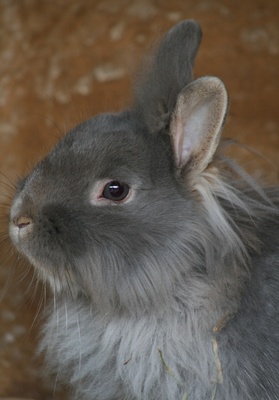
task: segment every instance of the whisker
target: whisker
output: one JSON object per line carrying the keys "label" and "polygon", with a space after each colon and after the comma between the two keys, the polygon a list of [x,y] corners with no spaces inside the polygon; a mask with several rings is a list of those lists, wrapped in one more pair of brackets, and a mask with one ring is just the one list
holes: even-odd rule
{"label": "whisker", "polygon": [[65,314],[65,318],[66,332],[68,331],[68,312],[66,298],[64,301]]}
{"label": "whisker", "polygon": [[[39,281],[37,277],[37,275],[35,270],[29,263],[29,268],[28,273],[32,269],[33,272],[31,280],[28,285],[27,289],[26,290],[26,294],[34,296],[36,296],[37,290],[38,292]],[[31,292],[32,290],[32,294]],[[33,299],[32,300],[33,302]]]}
{"label": "whisker", "polygon": [[[10,287],[12,286],[12,282],[14,281],[15,273],[15,267],[17,263],[16,260],[14,260],[11,254],[10,254],[5,263],[7,263],[9,266],[9,270],[7,275],[7,279],[5,281],[3,289],[1,290],[0,299],[0,305],[8,293]],[[10,265],[10,259],[13,259],[13,261]],[[6,257],[5,253],[4,255],[4,259]]]}
{"label": "whisker", "polygon": [[1,236],[3,235],[4,236],[0,242],[0,247],[2,247],[3,246],[4,248],[4,244],[8,244],[9,242],[9,237],[7,233],[5,232],[2,233],[1,231],[0,237]]}
{"label": "whisker", "polygon": [[58,365],[56,376],[54,381],[53,392],[53,399],[55,399],[57,388],[58,383],[59,379],[59,376],[61,368],[61,362],[59,362],[59,367]]}
{"label": "whisker", "polygon": [[73,285],[72,287],[71,283],[72,279],[71,280],[71,275],[69,269],[67,265],[65,265],[65,278],[67,287],[70,294],[73,299],[74,299]]}
{"label": "whisker", "polygon": [[[43,292],[40,292],[39,299],[34,317],[33,316],[33,320],[27,332],[28,332],[28,335],[31,332],[37,322],[38,322],[39,316],[43,307],[44,303],[44,297]],[[36,285],[36,287],[35,285],[36,291],[38,286]],[[34,304],[33,301],[32,303]],[[31,306],[31,303],[30,304]]]}
{"label": "whisker", "polygon": [[[0,206],[1,208],[4,207],[10,207],[11,205],[11,201],[12,203],[13,198],[12,196],[6,193],[1,193],[0,191],[0,200],[1,198],[5,200],[1,200],[0,202]],[[5,201],[6,200],[8,201]]]}
{"label": "whisker", "polygon": [[[29,266],[27,266],[24,271],[21,272],[17,280],[16,284],[19,285],[24,281],[25,281],[26,277],[29,275],[31,267]],[[26,291],[27,294],[28,290],[28,288]],[[26,262],[25,265],[27,264]],[[29,285],[30,287],[30,284]]]}
{"label": "whisker", "polygon": [[39,113],[32,113],[32,114],[40,117],[51,123],[56,129],[58,133],[58,135],[53,135],[55,134],[48,133],[48,136],[54,137],[56,139],[60,139],[63,134],[63,131],[59,125],[49,117],[46,115]]}
{"label": "whisker", "polygon": [[5,185],[8,188],[14,191],[16,190],[16,184],[15,186],[14,182],[11,181],[10,178],[1,171],[0,170],[0,174],[8,181],[8,183],[3,181],[0,181],[0,183]]}
{"label": "whisker", "polygon": [[77,303],[75,303],[76,307],[77,324],[79,340],[80,349],[79,352],[79,364],[78,371],[80,371],[81,367],[81,360],[82,356],[81,351],[81,343],[82,345],[81,334],[80,323],[79,312]]}
{"label": "whisker", "polygon": [[[53,292],[53,306],[54,310],[53,315],[56,316],[56,329],[58,332],[59,326],[59,315],[57,301],[57,293],[54,285]],[[55,270],[57,269],[55,268],[54,268],[54,280],[55,282],[55,277],[56,271],[57,273],[58,276],[59,274],[60,273]]]}

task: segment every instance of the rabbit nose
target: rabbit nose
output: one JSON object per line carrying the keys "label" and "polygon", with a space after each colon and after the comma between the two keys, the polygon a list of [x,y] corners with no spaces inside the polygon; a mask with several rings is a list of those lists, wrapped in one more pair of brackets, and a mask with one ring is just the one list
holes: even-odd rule
{"label": "rabbit nose", "polygon": [[17,218],[14,218],[12,223],[20,229],[26,228],[26,227],[32,223],[32,219],[29,217],[25,216],[21,216]]}

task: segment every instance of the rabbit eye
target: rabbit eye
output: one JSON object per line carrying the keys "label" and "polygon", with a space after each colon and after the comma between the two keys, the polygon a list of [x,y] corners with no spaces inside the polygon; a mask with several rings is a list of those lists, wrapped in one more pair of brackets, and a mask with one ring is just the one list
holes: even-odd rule
{"label": "rabbit eye", "polygon": [[106,184],[102,193],[102,197],[113,201],[119,201],[124,200],[127,196],[129,192],[129,187],[127,184],[119,182],[120,181],[110,181],[110,182]]}

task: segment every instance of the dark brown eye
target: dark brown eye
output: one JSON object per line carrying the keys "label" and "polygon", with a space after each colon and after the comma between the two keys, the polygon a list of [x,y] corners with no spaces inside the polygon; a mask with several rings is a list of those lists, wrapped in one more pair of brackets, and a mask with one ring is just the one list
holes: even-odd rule
{"label": "dark brown eye", "polygon": [[111,181],[105,185],[102,195],[105,198],[114,201],[119,201],[124,200],[127,196],[129,192],[129,187],[127,184],[119,182],[120,181]]}

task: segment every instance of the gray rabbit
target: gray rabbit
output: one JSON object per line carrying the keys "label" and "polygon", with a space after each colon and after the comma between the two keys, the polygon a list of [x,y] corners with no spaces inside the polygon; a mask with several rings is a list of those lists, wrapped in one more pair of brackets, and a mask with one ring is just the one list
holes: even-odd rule
{"label": "gray rabbit", "polygon": [[30,174],[19,182],[10,213],[10,236],[17,249],[31,261],[41,279],[52,287],[55,301],[50,307],[40,349],[46,353],[46,366],[72,389],[72,398],[78,400],[268,400],[279,398],[279,188],[264,190],[221,153],[220,135],[227,112],[228,98],[224,84],[216,77],[192,78],[192,69],[201,38],[201,30],[194,21],[185,21],[178,24],[164,36],[149,68],[135,88],[134,102],[130,108],[120,113],[100,115],[86,121],[67,134],[42,161],[38,163]]}

